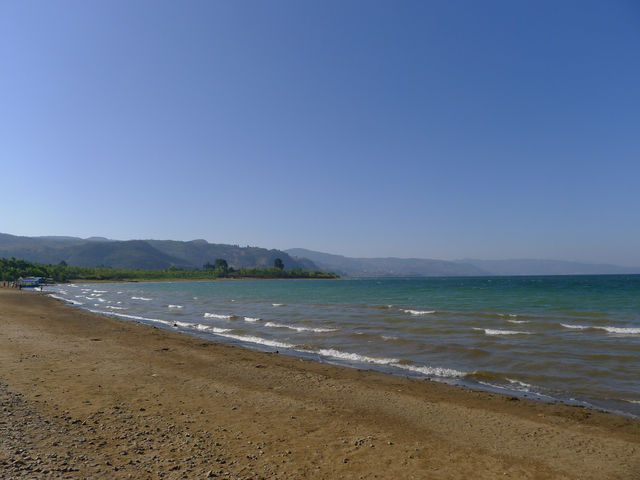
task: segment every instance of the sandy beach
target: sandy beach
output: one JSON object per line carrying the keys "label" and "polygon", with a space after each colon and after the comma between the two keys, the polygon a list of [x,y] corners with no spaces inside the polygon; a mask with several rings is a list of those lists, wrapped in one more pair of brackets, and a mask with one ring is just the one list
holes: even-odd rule
{"label": "sandy beach", "polygon": [[640,479],[640,420],[582,408],[533,401],[374,372],[345,368],[212,342],[171,331],[87,313],[37,293],[0,289],[0,477],[4,478],[210,478],[258,479],[323,478],[472,478]]}

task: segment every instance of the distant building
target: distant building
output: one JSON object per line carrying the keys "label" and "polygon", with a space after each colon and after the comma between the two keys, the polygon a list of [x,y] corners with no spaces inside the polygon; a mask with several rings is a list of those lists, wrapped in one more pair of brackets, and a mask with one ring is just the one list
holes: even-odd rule
{"label": "distant building", "polygon": [[19,277],[17,283],[19,287],[26,288],[35,287],[40,286],[41,283],[44,283],[44,278],[42,277],[34,277],[31,276],[27,277]]}

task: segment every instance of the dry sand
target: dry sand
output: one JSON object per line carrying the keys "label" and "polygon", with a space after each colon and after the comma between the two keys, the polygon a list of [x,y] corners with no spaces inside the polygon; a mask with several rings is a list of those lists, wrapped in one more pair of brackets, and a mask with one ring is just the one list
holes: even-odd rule
{"label": "dry sand", "polygon": [[221,344],[145,325],[113,319],[78,310],[38,293],[0,289],[0,478],[209,478],[258,479],[323,478],[544,479],[640,479],[640,421],[583,408],[548,404],[374,372],[339,367]]}

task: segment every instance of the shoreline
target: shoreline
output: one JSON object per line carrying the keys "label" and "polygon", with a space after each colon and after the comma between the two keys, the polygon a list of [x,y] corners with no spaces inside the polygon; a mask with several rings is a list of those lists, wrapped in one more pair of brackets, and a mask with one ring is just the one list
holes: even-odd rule
{"label": "shoreline", "polygon": [[[316,349],[306,349],[304,341],[301,345],[294,345],[286,339],[283,343],[278,340],[266,340],[258,334],[227,334],[223,331],[211,333],[201,325],[188,321],[163,317],[149,318],[143,311],[135,315],[85,306],[71,299],[50,295],[76,307],[98,314],[140,323],[178,332],[211,341],[224,343],[267,352],[277,349],[283,354],[351,368],[370,369],[398,376],[419,379],[428,379],[450,385],[549,403],[559,402],[568,405],[579,406],[633,418],[640,419],[640,409],[635,402],[613,396],[609,393],[604,397],[591,397],[560,390],[553,391],[527,384],[526,378],[519,382],[495,375],[490,365],[480,369],[452,367],[446,363],[437,363],[433,368],[429,362],[412,362],[404,356],[402,360],[386,361],[376,361],[376,353],[369,356],[342,350],[336,347],[324,345],[328,353],[320,351],[320,346]],[[189,281],[186,283],[212,283],[207,281]],[[262,313],[252,313],[251,316],[262,316]],[[152,283],[161,284],[166,282],[148,281]],[[412,365],[406,368],[403,363]],[[121,282],[115,284],[127,284]],[[412,310],[401,310],[407,312]]]}
{"label": "shoreline", "polygon": [[[11,430],[11,421],[0,426],[0,433],[8,440],[0,445],[0,467],[18,478],[33,477],[36,470],[72,469],[61,473],[70,479],[97,476],[145,478],[303,478],[375,478],[466,478],[640,478],[640,420],[577,406],[554,404],[378,372],[339,366],[215,342],[143,324],[90,313],[44,296],[0,288],[0,396],[12,419],[21,418],[21,432]],[[14,467],[14,446],[42,459],[41,464],[25,462]],[[64,449],[73,453],[63,461],[55,460]]]}

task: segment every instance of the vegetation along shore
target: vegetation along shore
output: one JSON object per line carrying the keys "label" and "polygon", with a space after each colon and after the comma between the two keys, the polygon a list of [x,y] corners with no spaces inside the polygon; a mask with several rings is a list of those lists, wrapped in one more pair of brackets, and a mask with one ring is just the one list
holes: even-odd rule
{"label": "vegetation along shore", "polygon": [[15,258],[0,258],[0,280],[15,282],[21,277],[31,276],[58,282],[93,280],[128,281],[135,280],[211,280],[225,278],[287,279],[325,279],[340,278],[336,274],[319,270],[311,270],[299,268],[285,269],[281,260],[276,258],[272,267],[247,267],[235,269],[229,266],[226,260],[219,258],[204,264],[202,269],[171,267],[164,269],[129,269],[102,267],[87,267],[71,266],[62,261],[56,265],[39,264]]}

